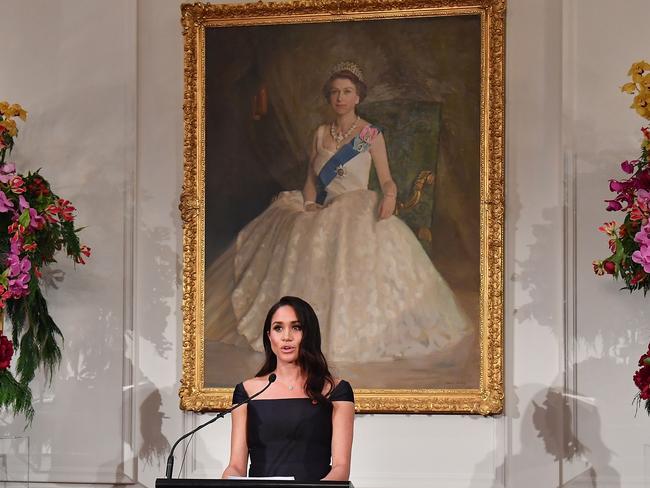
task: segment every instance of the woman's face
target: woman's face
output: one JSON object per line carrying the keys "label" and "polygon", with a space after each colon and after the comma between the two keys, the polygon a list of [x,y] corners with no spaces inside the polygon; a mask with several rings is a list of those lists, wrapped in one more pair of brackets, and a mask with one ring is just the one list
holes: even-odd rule
{"label": "woman's face", "polygon": [[268,333],[272,351],[280,362],[294,363],[298,360],[300,348],[300,344],[303,336],[302,326],[298,319],[294,309],[291,306],[285,305],[278,308],[272,317],[270,329]]}
{"label": "woman's face", "polygon": [[332,81],[329,96],[329,102],[337,115],[344,115],[354,110],[360,99],[354,83],[350,80],[346,78],[337,78]]}

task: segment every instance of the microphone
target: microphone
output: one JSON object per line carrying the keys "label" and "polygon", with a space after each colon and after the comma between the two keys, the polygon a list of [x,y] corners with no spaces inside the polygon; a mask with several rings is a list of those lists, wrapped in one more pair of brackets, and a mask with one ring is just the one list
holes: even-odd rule
{"label": "microphone", "polygon": [[167,459],[166,472],[166,478],[171,480],[173,471],[174,459],[174,451],[178,444],[184,439],[200,430],[228,414],[237,408],[249,402],[269,388],[270,386],[277,378],[276,373],[269,374],[267,385],[262,389],[250,397],[243,401],[220,413],[216,416],[208,421],[200,425],[191,431],[181,436],[174,444]]}

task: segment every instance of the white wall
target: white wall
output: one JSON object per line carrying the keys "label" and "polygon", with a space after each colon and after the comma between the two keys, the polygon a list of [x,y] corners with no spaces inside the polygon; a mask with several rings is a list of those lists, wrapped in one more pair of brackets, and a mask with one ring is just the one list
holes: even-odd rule
{"label": "white wall", "polygon": [[64,360],[51,388],[38,383],[34,390],[37,415],[31,427],[23,432],[24,420],[3,416],[0,422],[0,435],[29,436],[31,460],[30,479],[34,481],[89,482],[125,482],[138,476],[130,451],[134,445],[131,417],[135,407],[126,341],[132,338],[130,302],[132,273],[127,264],[133,251],[130,241],[134,173],[136,158],[136,55],[137,29],[136,5],[126,0],[112,2],[109,10],[105,1],[0,1],[4,43],[1,52],[0,98],[20,103],[29,111],[27,123],[21,128],[12,157],[22,172],[42,167],[54,190],[77,205],[79,225],[88,225],[80,236],[95,251],[87,266],[74,266],[64,256],[49,270],[54,286],[46,290],[51,312],[65,335]]}
{"label": "white wall", "polygon": [[573,100],[563,108],[567,128],[565,154],[576,163],[576,284],[577,322],[575,343],[577,380],[577,437],[586,447],[586,461],[594,465],[600,486],[650,486],[650,444],[646,431],[649,419],[642,410],[635,419],[631,399],[636,393],[632,378],[639,356],[645,352],[650,336],[649,313],[644,295],[619,291],[621,284],[606,277],[597,279],[590,268],[591,260],[608,256],[606,237],[596,229],[604,222],[615,220],[622,221],[622,213],[606,213],[603,199],[613,198],[608,189],[608,178],[624,178],[619,162],[640,156],[641,128],[648,123],[629,108],[633,97],[620,92],[620,86],[629,80],[627,72],[632,62],[650,58],[643,20],[635,14],[648,6],[643,0],[625,0],[624,8],[612,8],[612,2],[582,0],[568,3],[565,10],[567,46],[565,53],[567,99]]}
{"label": "white wall", "polygon": [[[501,487],[593,486],[643,486],[645,459],[650,453],[644,434],[648,418],[633,416],[631,375],[649,334],[642,298],[618,293],[616,284],[591,277],[591,259],[604,254],[606,244],[595,229],[607,216],[599,202],[607,197],[607,179],[617,174],[616,162],[637,153],[639,118],[626,108],[630,101],[617,92],[631,62],[644,56],[642,0],[626,0],[626,8],[614,12],[606,0],[509,0],[507,30],[506,416],[487,418],[472,416],[362,415],[356,423],[352,478],[358,487]],[[22,419],[0,418],[0,433],[30,436],[32,480],[84,484],[134,482],[150,487],[163,470],[170,442],[205,416],[181,413],[178,406],[181,353],[181,225],[177,208],[182,179],[182,51],[179,0],[80,0],[0,1],[4,37],[16,41],[0,51],[0,98],[23,103],[31,117],[19,137],[15,158],[24,169],[43,166],[57,188],[80,207],[79,221],[91,225],[83,234],[96,253],[87,268],[75,271],[64,262],[65,279],[48,297],[66,336],[65,360],[52,388],[39,390],[35,425],[23,433]],[[229,428],[227,419],[203,432],[190,447],[185,474],[192,477],[216,477],[227,463]],[[574,182],[570,162],[576,159],[576,204],[565,205],[564,182]]]}

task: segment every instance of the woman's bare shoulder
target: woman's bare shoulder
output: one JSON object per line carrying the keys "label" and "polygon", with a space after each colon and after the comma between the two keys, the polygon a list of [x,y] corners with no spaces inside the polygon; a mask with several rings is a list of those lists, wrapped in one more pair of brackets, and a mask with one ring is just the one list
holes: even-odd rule
{"label": "woman's bare shoulder", "polygon": [[268,382],[268,376],[264,376],[260,377],[254,377],[243,381],[243,386],[248,395],[250,396],[254,394],[263,388]]}
{"label": "woman's bare shoulder", "polygon": [[360,118],[358,122],[358,127],[361,129],[365,128],[365,127],[373,125],[372,123],[367,120],[363,118]]}

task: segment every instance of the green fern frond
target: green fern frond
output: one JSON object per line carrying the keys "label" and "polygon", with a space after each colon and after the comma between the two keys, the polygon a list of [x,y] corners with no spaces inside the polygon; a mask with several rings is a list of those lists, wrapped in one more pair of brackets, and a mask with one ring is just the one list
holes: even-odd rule
{"label": "green fern frond", "polygon": [[28,421],[28,426],[32,422],[34,415],[34,410],[32,406],[32,395],[31,391],[27,385],[19,382],[15,379],[9,370],[4,369],[0,371],[0,408],[8,409],[13,413],[22,413]]}

